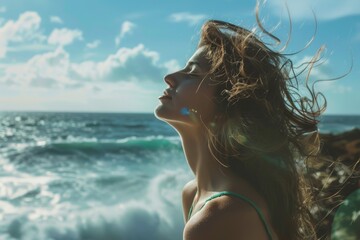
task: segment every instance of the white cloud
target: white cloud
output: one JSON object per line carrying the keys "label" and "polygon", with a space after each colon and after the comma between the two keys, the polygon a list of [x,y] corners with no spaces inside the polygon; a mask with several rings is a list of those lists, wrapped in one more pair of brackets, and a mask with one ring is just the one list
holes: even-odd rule
{"label": "white cloud", "polygon": [[91,83],[99,83],[134,82],[153,85],[153,82],[162,84],[163,75],[179,66],[175,60],[167,62],[159,63],[159,53],[146,49],[141,43],[139,45],[133,48],[121,48],[114,54],[110,55],[102,61],[86,61],[78,63],[71,62],[69,54],[61,46],[53,51],[36,55],[24,63],[9,65],[0,65],[0,72],[4,73],[0,77],[0,81],[4,84],[16,86],[33,86],[45,88],[69,88],[85,86]]}
{"label": "white cloud", "polygon": [[51,16],[50,18],[50,22],[59,24],[63,24],[63,21],[60,17],[56,16]]}
{"label": "white cloud", "polygon": [[[329,78],[329,73],[327,68],[329,67],[329,60],[325,59],[326,60],[322,59],[323,60],[319,60],[319,62],[315,63],[313,68],[311,70],[310,78],[316,80],[322,80],[331,78],[330,76]],[[298,70],[302,70],[306,65],[307,64],[313,61],[314,61],[313,56],[310,56],[309,55],[302,57],[298,62],[297,60],[295,67],[300,65],[303,64]],[[307,69],[302,75],[304,78],[308,73]]]}
{"label": "white cloud", "polygon": [[4,6],[3,6],[1,7],[0,8],[0,13],[5,13],[7,10],[8,9]]}
{"label": "white cloud", "polygon": [[171,15],[170,16],[170,20],[174,22],[185,22],[189,24],[190,26],[198,24],[200,22],[206,18],[207,16],[203,14],[193,14],[186,12],[178,12],[180,13],[175,13]]}
{"label": "white cloud", "polygon": [[72,65],[72,71],[74,76],[91,81],[125,82],[125,81],[148,82],[160,82],[164,74],[168,72],[170,67],[176,64],[173,59],[172,64],[164,63],[163,64],[159,63],[159,54],[156,52],[148,50],[141,43],[139,45],[133,48],[121,48],[114,54],[110,55],[103,61],[98,62],[88,61]]}
{"label": "white cloud", "polygon": [[[338,94],[346,94],[352,92],[352,87],[343,85],[341,85],[333,81],[331,81],[325,82],[327,81],[319,83],[319,87],[320,87],[322,92],[326,94],[328,92],[330,92]],[[337,80],[340,81],[342,80]]]}
{"label": "white cloud", "polygon": [[23,52],[40,51],[49,51],[54,49],[54,47],[46,44],[38,43],[23,43],[25,44],[21,44],[14,46],[9,46],[7,49],[8,52]]}
{"label": "white cloud", "polygon": [[35,12],[25,12],[19,16],[19,19],[15,22],[11,20],[6,22],[2,28],[0,30],[1,37],[7,38],[8,40],[16,42],[19,42],[27,40],[34,38],[33,34],[38,30],[40,26],[41,20],[40,16]]}
{"label": "white cloud", "polygon": [[0,29],[0,58],[5,58],[8,50],[8,45],[10,42],[39,41],[43,41],[45,37],[39,32],[39,29],[41,21],[41,17],[35,12],[25,12],[19,16],[18,20],[15,21],[11,20],[7,21]]}
{"label": "white cloud", "polygon": [[86,44],[87,47],[92,49],[96,48],[100,45],[101,41],[100,40],[96,40],[92,42]]}
{"label": "white cloud", "polygon": [[69,61],[69,54],[60,47],[54,51],[36,55],[26,62],[26,63],[10,65],[7,66],[3,69],[4,75],[0,77],[1,81],[8,84],[12,85],[21,86],[35,86],[48,87],[69,85],[74,84],[68,77]]}
{"label": "white cloud", "polygon": [[167,69],[167,73],[178,71],[181,67],[177,61],[175,60],[171,60],[169,61],[164,63],[164,65]]}
{"label": "white cloud", "polygon": [[[310,0],[287,0],[291,16],[292,19],[297,20],[309,19],[313,19],[313,15],[312,11],[313,9],[318,20],[331,20],[348,16],[360,14],[360,0],[341,0],[343,1],[335,0],[316,0],[318,1]],[[284,13],[285,9],[285,0],[271,0],[266,3],[276,14],[286,16]]]}
{"label": "white cloud", "polygon": [[123,22],[121,27],[119,35],[115,38],[115,43],[117,47],[120,43],[120,42],[126,34],[131,33],[134,28],[136,25],[133,23],[129,21],[124,21],[126,22]]}
{"label": "white cloud", "polygon": [[168,72],[179,68],[177,61],[160,62],[160,57],[157,52],[148,50],[141,44],[133,48],[121,48],[101,61],[86,61],[78,63],[71,62],[70,54],[60,47],[53,51],[36,55],[26,62],[15,64],[0,64],[0,82],[2,86],[0,90],[0,108],[10,110],[38,110],[97,111],[138,111],[147,112],[155,107],[159,103],[157,98],[165,87],[163,76]]}
{"label": "white cloud", "polygon": [[[344,94],[352,91],[352,88],[341,84],[341,79],[337,80],[329,80],[338,76],[333,76],[334,72],[332,72],[329,60],[320,60],[320,62],[316,63],[311,70],[309,78],[310,85],[315,82],[318,81],[315,86],[316,90],[321,92],[326,95],[327,93]],[[312,60],[312,56],[306,56],[296,63],[295,67],[300,65],[302,63],[308,63]],[[299,79],[301,80],[305,79],[308,73],[308,69],[300,75]]]}
{"label": "white cloud", "polygon": [[[32,51],[36,49],[47,52],[35,55],[25,62],[14,62],[0,65],[1,109],[16,110],[71,110],[116,111],[116,107],[108,102],[118,102],[119,110],[134,111],[147,111],[155,106],[158,101],[157,97],[163,90],[156,90],[164,87],[163,76],[168,72],[179,68],[177,61],[160,62],[160,53],[146,49],[142,43],[133,48],[121,48],[99,61],[91,61],[73,62],[64,47],[78,40],[83,40],[83,35],[81,31],[76,29],[72,30],[67,28],[55,29],[46,37],[42,35],[40,27],[41,19],[37,13],[28,12],[21,15],[18,20],[6,22],[0,29],[0,56],[5,56],[7,51]],[[117,43],[118,45],[123,37],[131,32],[136,25],[127,21],[122,24]],[[99,46],[101,40],[96,40],[85,45],[89,48],[95,48]],[[127,104],[132,101],[131,105]]]}
{"label": "white cloud", "polygon": [[48,38],[48,43],[50,44],[62,46],[68,45],[72,43],[76,40],[83,40],[82,33],[81,31],[76,29],[74,30],[69,29],[65,28],[61,28],[63,29],[54,29]]}

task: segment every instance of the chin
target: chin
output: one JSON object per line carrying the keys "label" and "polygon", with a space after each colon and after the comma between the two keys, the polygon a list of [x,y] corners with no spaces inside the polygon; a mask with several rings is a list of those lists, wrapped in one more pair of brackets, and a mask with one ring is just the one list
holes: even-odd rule
{"label": "chin", "polygon": [[155,108],[154,113],[155,117],[162,121],[168,122],[166,121],[169,120],[170,120],[172,114],[169,109],[167,109],[164,105],[160,104]]}
{"label": "chin", "polygon": [[172,109],[170,109],[165,106],[161,104],[157,106],[154,111],[154,114],[156,118],[169,124],[170,125],[174,125],[172,124],[177,123],[189,121],[188,117],[184,116],[180,114],[180,111],[175,111]]}
{"label": "chin", "polygon": [[162,112],[163,114],[163,108],[162,104],[160,104],[154,109],[154,113],[155,117],[160,118],[161,118]]}

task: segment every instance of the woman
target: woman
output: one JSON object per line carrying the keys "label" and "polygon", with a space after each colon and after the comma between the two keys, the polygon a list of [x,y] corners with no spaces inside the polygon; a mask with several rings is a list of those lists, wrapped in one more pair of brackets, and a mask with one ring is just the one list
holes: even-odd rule
{"label": "woman", "polygon": [[202,28],[201,37],[197,50],[189,60],[185,68],[164,77],[168,87],[160,98],[161,103],[155,110],[156,117],[170,124],[180,135],[185,155],[191,169],[195,175],[195,179],[186,184],[183,190],[183,208],[185,220],[184,240],[238,239],[311,239],[316,237],[311,220],[309,191],[303,176],[308,158],[314,155],[318,149],[317,117],[323,109],[319,107],[314,92],[309,89],[310,98],[300,98],[297,89],[297,80],[293,70],[292,62],[280,53],[270,49],[251,32],[245,29],[226,22],[212,20],[205,23]]}

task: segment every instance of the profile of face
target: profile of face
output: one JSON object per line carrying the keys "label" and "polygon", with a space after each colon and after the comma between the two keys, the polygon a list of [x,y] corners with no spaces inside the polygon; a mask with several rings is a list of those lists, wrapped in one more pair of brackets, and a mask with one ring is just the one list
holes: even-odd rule
{"label": "profile of face", "polygon": [[211,81],[209,73],[208,75],[211,66],[208,59],[206,57],[206,47],[199,47],[189,60],[184,68],[178,71],[169,74],[164,77],[164,79],[168,87],[164,92],[163,96],[159,97],[160,103],[155,110],[155,116],[159,119],[168,123],[176,127],[177,124],[185,124],[193,126],[199,126],[210,122],[214,118],[216,107],[214,97],[216,86]]}

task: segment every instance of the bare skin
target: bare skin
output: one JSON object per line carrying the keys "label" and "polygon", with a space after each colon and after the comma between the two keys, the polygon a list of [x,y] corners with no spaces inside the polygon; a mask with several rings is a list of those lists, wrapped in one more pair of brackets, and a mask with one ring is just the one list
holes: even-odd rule
{"label": "bare skin", "polygon": [[[278,239],[272,228],[267,206],[265,201],[250,184],[219,163],[211,153],[208,147],[208,138],[206,129],[216,116],[216,107],[213,98],[215,86],[211,84],[210,78],[207,74],[210,67],[205,55],[204,48],[199,48],[190,59],[188,65],[183,69],[166,76],[165,80],[169,87],[168,92],[172,99],[161,100],[162,104],[157,107],[155,114],[158,118],[170,124],[180,135],[185,156],[191,169],[195,175],[195,179],[186,184],[183,190],[183,206],[185,225],[183,236],[185,240],[233,240],[268,239],[264,226],[254,208],[240,199],[229,196],[218,197],[210,201],[200,210],[207,198],[219,192],[230,191],[244,195],[256,203],[263,213],[267,222],[271,228],[273,239]],[[189,209],[193,203],[192,217],[188,220]],[[184,109],[191,110],[184,114]],[[198,64],[190,64],[194,61]]]}

